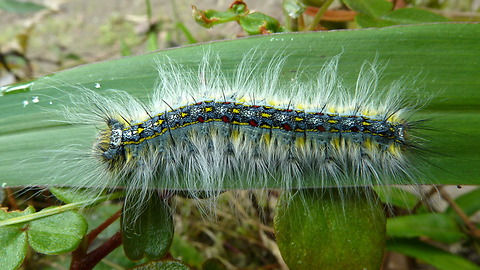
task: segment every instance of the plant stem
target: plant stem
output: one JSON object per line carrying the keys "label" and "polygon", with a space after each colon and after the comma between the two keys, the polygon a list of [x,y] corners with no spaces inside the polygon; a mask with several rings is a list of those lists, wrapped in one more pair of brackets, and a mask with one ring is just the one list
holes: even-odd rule
{"label": "plant stem", "polygon": [[469,229],[469,234],[473,236],[475,238],[480,239],[480,231],[476,226],[469,218],[465,213],[460,207],[444,189],[441,188],[439,189],[441,197],[449,203],[452,208],[458,215]]}
{"label": "plant stem", "polygon": [[319,9],[312,22],[306,29],[306,31],[314,31],[316,26],[318,25],[321,20],[321,19],[323,16],[323,15],[328,8],[333,2],[333,0],[327,0]]}
{"label": "plant stem", "polygon": [[54,215],[60,213],[73,210],[77,210],[81,208],[86,206],[103,202],[109,200],[115,199],[124,196],[124,192],[116,192],[114,193],[97,197],[96,198],[68,204],[53,208],[43,210],[39,212],[34,213],[23,216],[13,218],[2,221],[0,221],[0,227],[22,223]]}

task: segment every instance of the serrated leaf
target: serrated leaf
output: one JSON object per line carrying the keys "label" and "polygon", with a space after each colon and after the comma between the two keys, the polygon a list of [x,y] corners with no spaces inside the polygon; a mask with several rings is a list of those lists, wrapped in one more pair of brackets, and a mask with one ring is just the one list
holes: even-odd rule
{"label": "serrated leaf", "polygon": [[387,226],[387,235],[394,237],[405,237],[410,238],[423,236],[431,238],[431,239],[445,243],[454,243],[467,238],[467,236],[461,232],[457,226],[455,221],[451,216],[439,213],[428,213],[426,214],[420,214],[396,217],[388,219]]}
{"label": "serrated leaf", "polygon": [[79,244],[86,233],[87,229],[87,223],[84,217],[79,213],[72,211],[67,211],[51,216],[31,221],[28,232],[28,239],[31,247],[38,252],[46,254],[60,254],[70,252],[76,249]]}
{"label": "serrated leaf", "polygon": [[460,256],[449,253],[445,251],[429,245],[420,241],[415,240],[394,239],[387,241],[387,250],[401,253],[421,260],[431,265],[440,270],[456,270],[460,269],[465,270],[479,270],[480,266],[477,265]]}
{"label": "serrated leaf", "polygon": [[149,198],[148,202],[141,202],[145,204],[140,209],[138,206],[138,200],[134,200],[132,197],[128,197],[124,207],[125,209],[122,218],[122,236],[125,253],[131,260],[138,260],[145,257],[151,260],[157,260],[163,258],[168,251],[172,243],[174,232],[173,218],[170,207],[167,202],[162,199],[156,194],[152,194]]}
{"label": "serrated leaf", "polygon": [[383,212],[383,206],[372,191],[367,189],[327,189],[317,190],[299,190],[294,196],[284,192],[277,206],[274,222],[275,232],[278,245],[283,258],[287,265],[292,269],[321,269],[325,270],[332,269],[380,269],[386,241],[385,228],[386,219]]}

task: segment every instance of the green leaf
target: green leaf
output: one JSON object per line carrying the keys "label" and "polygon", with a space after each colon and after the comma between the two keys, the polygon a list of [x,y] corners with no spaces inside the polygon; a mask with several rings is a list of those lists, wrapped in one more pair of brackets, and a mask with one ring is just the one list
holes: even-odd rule
{"label": "green leaf", "polygon": [[419,201],[419,197],[412,193],[400,188],[388,186],[388,187],[375,186],[373,188],[376,193],[379,197],[383,203],[388,204],[392,206],[400,207],[408,210],[412,210]]}
{"label": "green leaf", "polygon": [[178,261],[152,261],[154,262],[149,262],[140,266],[134,267],[130,269],[134,270],[188,270],[192,269],[190,268],[186,265]]}
{"label": "green leaf", "polygon": [[274,18],[262,13],[256,12],[251,13],[244,3],[235,3],[225,12],[221,12],[214,10],[199,10],[193,5],[193,16],[196,22],[203,27],[210,28],[215,25],[233,21],[237,21],[244,30],[250,35],[254,35],[281,32],[283,30],[278,21]]}
{"label": "green leaf", "polygon": [[413,8],[401,8],[393,11],[382,16],[381,19],[394,22],[397,24],[413,24],[435,22],[448,22],[448,19],[445,17],[423,9]]}
{"label": "green leaf", "polygon": [[[27,254],[28,246],[26,230],[26,224],[3,226],[0,227],[0,265],[3,267],[1,268],[7,270],[14,269],[18,269]],[[0,221],[25,215],[30,214],[35,212],[35,209],[31,205],[23,211],[7,212],[3,209],[0,209]]]}
{"label": "green leaf", "polygon": [[388,219],[387,224],[387,235],[394,237],[405,237],[409,238],[425,236],[431,239],[445,243],[454,243],[467,238],[467,236],[461,232],[453,218],[447,215],[439,213],[428,213],[426,214],[420,214],[396,217]]}
{"label": "green leaf", "polygon": [[376,17],[365,14],[360,14],[355,17],[355,20],[358,25],[363,28],[374,27],[384,27],[396,25],[401,25],[414,24],[434,22],[447,22],[448,19],[440,15],[431,12],[426,10],[415,8],[400,8],[384,15],[379,17]]}
{"label": "green leaf", "polygon": [[367,189],[346,188],[342,189],[327,188],[319,190],[299,190],[293,195],[285,191],[277,205],[274,223],[276,238],[282,256],[288,266],[292,269],[379,269],[381,264],[384,251],[386,238],[385,231],[386,220],[382,205],[371,190]]}
{"label": "green leaf", "polygon": [[[477,188],[456,198],[455,201],[457,204],[463,211],[467,216],[470,216],[474,214],[479,211],[480,211],[480,188],[477,187]],[[446,209],[445,214],[446,214],[456,218],[457,220],[461,222],[461,220],[451,206],[450,206]]]}
{"label": "green leaf", "polygon": [[368,15],[374,18],[379,17],[389,12],[393,9],[393,5],[391,2],[384,0],[342,0],[351,10]]}
{"label": "green leaf", "polygon": [[99,197],[100,195],[104,195],[99,191],[94,189],[88,189],[68,188],[52,187],[48,190],[60,200],[67,204],[71,203],[84,202],[86,199]]}
{"label": "green leaf", "polygon": [[31,221],[28,232],[28,239],[32,248],[41,253],[48,254],[60,254],[70,252],[76,249],[85,234],[87,230],[87,223],[84,217],[79,213],[72,211],[68,211],[44,218]]}
{"label": "green leaf", "polygon": [[391,21],[385,20],[368,15],[364,14],[359,14],[355,16],[355,21],[358,26],[362,28],[372,28],[374,27],[379,28],[392,26],[396,25],[396,23]]}
{"label": "green leaf", "polygon": [[[166,57],[196,71],[205,51],[215,52],[222,60],[222,69],[227,73],[231,72],[249,50],[254,49],[264,52],[266,61],[259,68],[264,69],[271,58],[281,53],[289,56],[284,69],[286,74],[281,80],[290,80],[299,66],[308,67],[308,73],[316,73],[324,63],[336,55],[342,54],[339,65],[339,73],[347,85],[354,85],[362,63],[376,59],[386,64],[381,85],[387,85],[394,80],[402,79],[431,100],[413,118],[430,120],[425,124],[434,131],[418,130],[421,137],[428,138],[422,148],[427,150],[422,154],[428,161],[418,164],[422,177],[417,180],[419,184],[447,184],[480,185],[480,134],[477,129],[480,124],[480,77],[477,72],[480,68],[480,24],[460,23],[439,23],[433,24],[402,26],[390,28],[304,33],[287,33],[216,42],[162,51],[77,67],[42,78],[27,84],[0,88],[0,158],[0,183],[6,186],[45,185],[63,185],[76,181],[82,186],[89,172],[87,166],[85,174],[78,174],[76,179],[67,178],[61,173],[65,165],[76,166],[78,159],[88,159],[83,156],[59,161],[51,159],[50,149],[63,149],[73,144],[81,145],[85,149],[91,149],[97,132],[95,126],[74,126],[63,123],[62,107],[72,105],[65,93],[78,91],[78,87],[84,87],[104,93],[105,89],[121,89],[146,102],[154,86],[158,76],[155,67],[155,61]],[[265,184],[254,182],[234,181],[219,188],[278,188],[278,183],[273,182]],[[339,183],[319,183],[317,179],[306,179],[302,186],[334,186]],[[350,181],[343,181],[342,185],[357,185]],[[172,189],[187,188],[171,184]],[[39,103],[34,103],[34,97],[38,97]]]}
{"label": "green leaf", "polygon": [[259,12],[255,12],[239,18],[239,22],[242,28],[250,35],[256,35],[269,33],[273,33],[282,32],[283,28],[281,27],[279,22],[274,18]]}
{"label": "green leaf", "polygon": [[0,0],[0,9],[2,9],[8,12],[17,13],[29,13],[38,11],[42,10],[46,8],[47,7],[43,5],[25,1],[7,0]]}
{"label": "green leaf", "polygon": [[421,260],[431,265],[440,270],[455,270],[459,269],[466,270],[479,270],[480,267],[471,262],[464,258],[447,252],[439,249],[417,240],[392,239],[387,242],[387,250],[401,253]]}
{"label": "green leaf", "polygon": [[125,253],[130,260],[138,260],[146,256],[150,260],[162,259],[168,251],[172,243],[174,232],[173,218],[170,207],[167,202],[162,199],[156,193],[149,197],[149,202],[141,202],[146,204],[140,208],[137,204],[140,203],[131,197],[127,197],[124,208],[125,208],[122,218],[122,236]]}
{"label": "green leaf", "polygon": [[237,8],[229,8],[226,12],[222,12],[214,10],[200,10],[193,6],[192,7],[193,11],[192,15],[197,23],[202,26],[206,28],[210,28],[215,25],[233,21],[238,20],[238,16],[248,14],[248,10],[244,4],[245,9]]}

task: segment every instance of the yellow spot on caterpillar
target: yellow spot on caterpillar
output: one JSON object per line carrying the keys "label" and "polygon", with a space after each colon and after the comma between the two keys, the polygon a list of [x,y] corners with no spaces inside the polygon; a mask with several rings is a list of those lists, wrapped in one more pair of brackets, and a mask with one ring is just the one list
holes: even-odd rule
{"label": "yellow spot on caterpillar", "polygon": [[304,137],[297,137],[296,142],[295,140],[295,144],[297,147],[301,147],[305,146],[305,144],[306,142]]}
{"label": "yellow spot on caterpillar", "polygon": [[399,148],[396,144],[392,143],[388,148],[388,150],[392,155],[396,156],[400,156],[401,155],[400,146]]}
{"label": "yellow spot on caterpillar", "polygon": [[392,122],[398,122],[402,121],[396,116],[398,115],[395,114],[391,116],[387,119],[387,121]]}
{"label": "yellow spot on caterpillar", "polygon": [[271,129],[272,127],[271,126],[266,124],[262,124],[260,127],[260,128]]}
{"label": "yellow spot on caterpillar", "polygon": [[336,124],[339,122],[336,120],[329,120],[327,122],[332,124]]}
{"label": "yellow spot on caterpillar", "polygon": [[338,148],[336,149],[340,148],[340,139],[338,138],[333,138],[331,141],[331,145],[336,148]]}
{"label": "yellow spot on caterpillar", "polygon": [[263,138],[265,143],[266,144],[270,144],[271,140],[271,138],[270,134],[264,134]]}
{"label": "yellow spot on caterpillar", "polygon": [[239,135],[240,135],[238,130],[232,130],[231,134],[231,138],[235,140],[238,140],[239,139]]}
{"label": "yellow spot on caterpillar", "polygon": [[370,126],[371,124],[367,122],[362,122],[362,125],[365,126]]}
{"label": "yellow spot on caterpillar", "polygon": [[159,119],[156,123],[159,125],[162,125],[164,121],[163,119]]}
{"label": "yellow spot on caterpillar", "polygon": [[243,97],[239,99],[239,102],[244,103],[248,102],[250,100],[248,98],[244,97]]}
{"label": "yellow spot on caterpillar", "polygon": [[182,112],[181,115],[182,119],[183,118],[189,115],[188,113]]}
{"label": "yellow spot on caterpillar", "polygon": [[204,111],[207,112],[212,112],[213,111],[213,107],[206,107]]}
{"label": "yellow spot on caterpillar", "polygon": [[272,106],[277,106],[280,104],[275,100],[267,100],[267,104],[268,104]]}
{"label": "yellow spot on caterpillar", "polygon": [[295,121],[299,122],[304,120],[304,118],[296,117],[295,116],[294,121]]}
{"label": "yellow spot on caterpillar", "polygon": [[364,142],[365,149],[366,148],[370,150],[373,148],[372,145],[371,139],[370,138],[366,138]]}
{"label": "yellow spot on caterpillar", "polygon": [[232,112],[236,114],[239,114],[240,112],[240,110],[236,108],[232,109]]}
{"label": "yellow spot on caterpillar", "polygon": [[128,148],[126,152],[125,150],[126,163],[132,162],[131,161],[133,157],[132,153]]}
{"label": "yellow spot on caterpillar", "polygon": [[138,133],[142,133],[144,130],[144,128],[138,128],[137,132],[138,130]]}
{"label": "yellow spot on caterpillar", "polygon": [[268,113],[261,113],[261,116],[266,118],[270,118],[272,115]]}
{"label": "yellow spot on caterpillar", "polygon": [[236,121],[232,121],[232,124],[241,125],[249,125],[249,123],[242,122]]}

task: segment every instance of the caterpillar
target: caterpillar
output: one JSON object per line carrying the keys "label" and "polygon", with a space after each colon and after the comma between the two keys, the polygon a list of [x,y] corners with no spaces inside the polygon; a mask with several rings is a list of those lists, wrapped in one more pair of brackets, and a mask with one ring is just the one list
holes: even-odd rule
{"label": "caterpillar", "polygon": [[[197,70],[192,70],[170,61],[157,61],[158,82],[148,104],[123,91],[111,90],[104,94],[83,88],[71,97],[73,105],[65,109],[67,121],[74,124],[96,125],[99,130],[92,148],[67,170],[83,178],[76,186],[127,186],[129,195],[140,194],[143,199],[152,189],[185,190],[195,197],[201,192],[214,194],[226,189],[256,189],[275,188],[286,189],[335,186],[365,186],[412,183],[416,175],[416,152],[421,146],[415,134],[418,121],[409,120],[418,106],[407,97],[405,84],[400,80],[385,87],[379,87],[382,69],[376,62],[362,64],[355,87],[344,86],[337,70],[341,55],[334,56],[313,76],[300,68],[289,81],[281,77],[292,75],[282,70],[289,56],[278,55],[269,61],[266,69],[260,69],[260,62],[265,61],[260,53],[249,51],[231,75],[224,72],[219,57],[207,52]],[[300,80],[301,75],[307,75],[308,80]]]}

